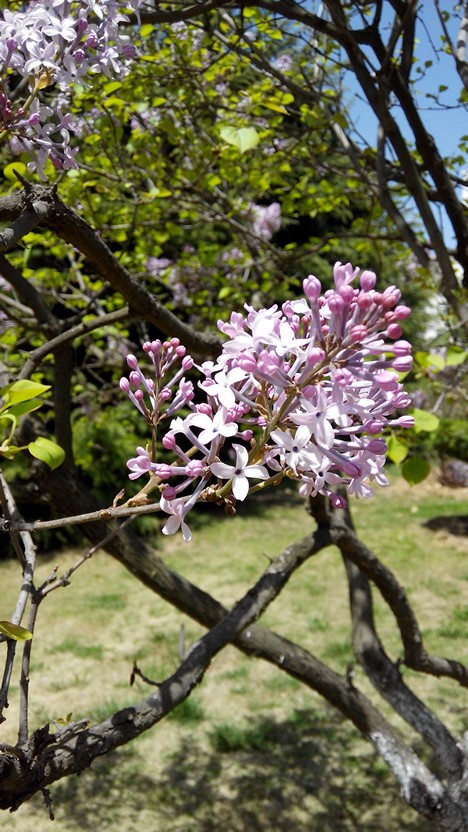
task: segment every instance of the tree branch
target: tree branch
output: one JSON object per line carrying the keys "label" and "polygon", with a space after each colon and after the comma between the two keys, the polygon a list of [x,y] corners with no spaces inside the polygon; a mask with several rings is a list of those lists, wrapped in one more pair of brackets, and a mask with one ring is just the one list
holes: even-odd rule
{"label": "tree branch", "polygon": [[102,315],[90,320],[84,321],[72,327],[64,329],[61,333],[30,352],[29,356],[22,369],[17,376],[18,379],[24,379],[29,378],[44,358],[69,342],[88,333],[121,321],[126,321],[129,317],[129,307],[125,307]]}

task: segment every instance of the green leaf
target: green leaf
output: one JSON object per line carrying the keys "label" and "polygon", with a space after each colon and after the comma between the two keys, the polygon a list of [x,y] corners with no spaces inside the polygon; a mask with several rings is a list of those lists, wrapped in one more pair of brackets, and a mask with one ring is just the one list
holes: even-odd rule
{"label": "green leaf", "polygon": [[61,447],[51,440],[44,437],[39,437],[28,445],[28,449],[34,457],[46,463],[52,470],[60,466],[64,460],[65,456],[65,453]]}
{"label": "green leaf", "polygon": [[276,112],[283,114],[288,114],[288,112],[284,105],[278,102],[274,97],[265,99],[261,102],[264,107]]}
{"label": "green leaf", "polygon": [[149,37],[152,33],[154,29],[154,25],[150,23],[148,24],[144,24],[140,27],[139,32],[140,35],[143,39]]}
{"label": "green leaf", "polygon": [[5,398],[4,407],[33,399],[50,389],[50,386],[27,380],[20,380],[8,385],[0,391],[0,396]]}
{"label": "green leaf", "polygon": [[445,360],[441,355],[432,353],[420,352],[415,352],[415,358],[417,362],[422,368],[427,369],[431,369],[436,371],[440,371],[444,369],[446,365]]}
{"label": "green leaf", "polygon": [[257,146],[260,140],[259,136],[255,128],[248,127],[238,128],[230,126],[222,126],[220,129],[220,135],[223,141],[232,146],[236,147],[241,154]]}
{"label": "green leaf", "polygon": [[122,82],[118,81],[110,81],[106,83],[105,83],[103,87],[104,92],[108,95],[110,95],[117,90],[123,87]]}
{"label": "green leaf", "polygon": [[1,414],[0,413],[0,417],[4,417],[8,414],[16,418],[39,409],[43,403],[41,400],[34,400],[19,403],[15,405],[8,406],[7,413]]}
{"label": "green leaf", "polygon": [[19,625],[14,624],[8,621],[0,621],[0,633],[2,633],[8,637],[17,641],[24,641],[29,640],[34,636],[31,632]]}
{"label": "green leaf", "polygon": [[459,347],[455,346],[451,346],[447,348],[446,360],[446,366],[456,366],[464,363],[468,358],[468,352]]}
{"label": "green leaf", "polygon": [[404,440],[403,440],[393,435],[389,437],[387,444],[388,446],[387,457],[391,461],[397,464],[401,463],[408,456],[408,443]]}
{"label": "green leaf", "polygon": [[440,421],[437,416],[429,412],[416,408],[414,408],[411,413],[415,420],[415,424],[414,429],[416,433],[427,432],[433,432],[439,427]]}
{"label": "green leaf", "polygon": [[431,470],[431,467],[427,460],[415,457],[410,458],[405,460],[402,465],[402,475],[409,485],[415,485],[423,481],[429,474]]}
{"label": "green leaf", "polygon": [[15,171],[24,176],[27,172],[27,166],[22,162],[18,161],[16,162],[12,162],[6,165],[3,170],[4,177],[11,182],[15,182],[19,184],[19,182],[15,174]]}

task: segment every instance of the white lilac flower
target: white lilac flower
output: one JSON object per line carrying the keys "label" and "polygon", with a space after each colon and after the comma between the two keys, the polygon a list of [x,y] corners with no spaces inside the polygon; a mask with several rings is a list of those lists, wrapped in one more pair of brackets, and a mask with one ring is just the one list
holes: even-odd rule
{"label": "white lilac flower", "polygon": [[162,534],[169,535],[175,534],[180,529],[185,542],[190,542],[192,535],[191,531],[184,519],[188,511],[188,501],[184,498],[177,498],[173,500],[166,500],[163,495],[160,500],[160,509],[171,515],[162,529]]}
{"label": "white lilac flower", "polygon": [[236,455],[236,461],[234,466],[220,462],[216,463],[212,463],[210,467],[213,474],[221,479],[232,480],[232,491],[234,496],[237,500],[242,501],[246,499],[249,489],[249,478],[265,480],[269,478],[269,474],[265,466],[256,464],[252,465],[248,465],[248,452],[246,448],[242,446],[235,444],[233,445]]}
{"label": "white lilac flower", "polygon": [[208,445],[214,440],[220,437],[232,437],[238,433],[238,425],[229,418],[227,408],[223,407],[216,412],[213,417],[203,413],[199,413],[189,416],[190,424],[202,429],[199,435],[199,439],[204,445]]}

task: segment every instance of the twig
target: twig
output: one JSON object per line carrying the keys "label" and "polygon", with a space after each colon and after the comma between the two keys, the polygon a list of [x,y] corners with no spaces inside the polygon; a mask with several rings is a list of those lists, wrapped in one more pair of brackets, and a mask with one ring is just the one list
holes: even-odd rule
{"label": "twig", "polygon": [[9,521],[5,523],[0,527],[0,531],[19,532],[35,532],[47,529],[55,529],[67,526],[131,516],[143,515],[157,512],[160,508],[159,503],[152,503],[142,506],[131,506],[111,507],[83,514],[60,518],[48,521],[39,520],[27,523],[23,522],[13,522]]}
{"label": "twig", "polygon": [[[12,538],[19,556],[20,562],[23,568],[23,578],[15,609],[10,621],[15,624],[21,624],[27,602],[33,589],[33,581],[36,556],[36,549],[29,532],[12,532]],[[6,661],[0,693],[0,716],[2,716],[3,710],[8,704],[8,695],[16,649],[16,641],[8,639],[8,643]],[[0,502],[7,522],[14,523],[22,520],[9,487],[1,471],[0,472]],[[27,712],[20,710],[20,726],[27,722]],[[23,649],[31,649],[30,645],[26,642]],[[7,637],[2,635],[0,641],[4,641]]]}
{"label": "twig", "polygon": [[47,341],[39,347],[32,351],[17,378],[24,379],[28,378],[43,358],[51,353],[59,347],[72,340],[99,328],[124,320],[129,316],[129,310],[127,306],[123,308],[101,316],[90,321],[84,321],[77,325],[65,330],[55,337]]}

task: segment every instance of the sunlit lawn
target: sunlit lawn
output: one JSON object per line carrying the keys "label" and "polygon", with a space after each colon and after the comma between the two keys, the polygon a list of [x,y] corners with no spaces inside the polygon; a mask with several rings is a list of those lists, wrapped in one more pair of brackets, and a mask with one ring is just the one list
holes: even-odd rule
{"label": "sunlit lawn", "polygon": [[[244,656],[230,646],[214,661],[200,688],[169,718],[133,744],[94,764],[90,771],[56,784],[51,790],[57,817],[55,828],[64,832],[122,830],[228,832],[282,832],[374,830],[427,830],[423,822],[400,802],[396,785],[370,747],[314,693],[267,664]],[[106,554],[100,552],[74,576],[70,587],[53,593],[43,604],[35,637],[31,687],[32,727],[72,715],[97,721],[149,691],[140,680],[128,687],[134,659],[148,676],[160,680],[178,665],[182,626],[186,648],[204,631],[146,589]],[[371,501],[355,504],[354,518],[362,538],[399,576],[417,612],[429,651],[467,661],[468,538],[429,529],[423,523],[437,516],[467,515],[467,491],[450,491],[433,482],[412,489],[394,478],[391,487]],[[179,538],[157,538],[157,546],[168,564],[230,606],[239,599],[276,553],[312,528],[312,522],[293,492],[276,492],[274,501],[259,502],[234,517],[213,521],[205,514],[194,523],[194,542],[185,546]],[[303,566],[261,622],[299,643],[342,673],[351,658],[346,588],[339,553],[330,548]],[[420,679],[406,673],[413,686],[456,732],[462,730],[468,704],[466,695],[448,680]],[[38,832],[52,828],[38,797],[12,814],[0,815],[0,829]],[[15,562],[1,562],[2,600],[1,618],[8,618],[14,605],[18,579]],[[398,637],[390,614],[376,597],[376,618],[385,647],[395,659],[400,655]],[[61,571],[76,559],[78,551],[42,556],[38,581],[46,577],[57,562]],[[15,679],[7,721],[2,727],[1,741],[15,741],[17,683]],[[370,695],[375,696],[358,669],[355,683]]]}

